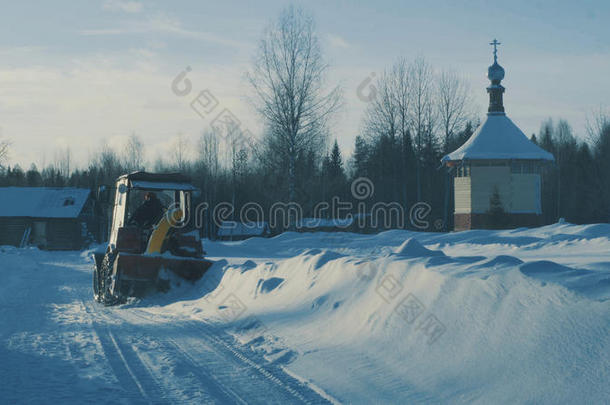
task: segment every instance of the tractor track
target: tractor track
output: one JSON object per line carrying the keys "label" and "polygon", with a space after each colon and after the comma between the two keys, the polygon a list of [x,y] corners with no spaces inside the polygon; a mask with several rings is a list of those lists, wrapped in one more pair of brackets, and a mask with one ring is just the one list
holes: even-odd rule
{"label": "tractor track", "polygon": [[[97,303],[81,298],[83,306],[99,339],[107,361],[130,402],[137,403],[171,403],[189,401],[200,403],[245,404],[249,403],[284,404],[288,403],[321,404],[330,403],[309,386],[287,374],[277,366],[271,364],[255,353],[236,346],[232,337],[222,332],[214,333],[210,324],[192,319],[171,319],[150,314],[145,310],[137,308],[97,308]],[[147,366],[152,359],[171,359],[172,371],[167,375]],[[156,344],[156,350],[140,352],[136,346],[144,341]],[[166,329],[169,324],[173,330],[171,334],[155,334],[154,329]],[[259,388],[253,393],[253,380]],[[146,325],[143,330],[140,325]]]}
{"label": "tractor track", "polygon": [[248,402],[228,386],[224,385],[218,381],[218,379],[189,354],[179,346],[180,345],[171,339],[164,343],[168,347],[172,347],[175,352],[180,354],[183,360],[187,363],[192,366],[193,373],[198,377],[200,381],[205,381],[211,383],[212,386],[207,385],[211,392],[216,394],[217,399],[222,403],[236,403],[247,404]]}
{"label": "tractor track", "polygon": [[[237,404],[246,402],[218,383],[198,365],[183,351],[169,342],[148,335],[145,340],[155,342],[164,349],[156,353],[157,357],[171,358],[175,366],[187,365],[187,369],[195,375],[195,380],[180,376],[180,385],[168,383],[167,375],[156,373],[146,366],[147,362],[141,355],[128,344],[123,343],[123,339],[137,337],[142,335],[142,331],[128,322],[122,323],[116,329],[120,331],[113,333],[110,326],[104,328],[93,317],[100,317],[107,318],[107,314],[95,308],[96,304],[92,302],[87,303],[83,301],[83,305],[90,317],[94,329],[104,350],[105,355],[117,379],[125,391],[129,394],[128,398],[136,403],[147,403],[156,404],[188,402],[203,403],[223,403]],[[130,311],[129,316],[137,315]]]}
{"label": "tractor track", "polygon": [[150,371],[144,364],[136,352],[129,346],[121,342],[115,335],[109,326],[104,326],[96,319],[98,312],[82,299],[83,306],[89,316],[92,326],[99,340],[107,360],[119,383],[125,392],[127,398],[135,403],[139,403],[160,404],[169,402],[161,400],[164,392],[158,379],[156,379]]}
{"label": "tractor track", "polygon": [[[220,335],[211,332],[211,325],[203,321],[189,319],[186,323],[175,325],[187,333],[196,331],[201,341],[206,344],[192,345],[188,346],[189,350],[202,354],[202,347],[206,347],[222,360],[232,362],[235,369],[239,369],[242,373],[261,380],[277,390],[265,391],[259,402],[268,403],[293,403],[316,404],[327,404],[331,403],[307,384],[285,373],[281,368],[266,361],[262,356],[250,351],[236,346],[233,338],[226,334]],[[205,371],[206,365],[202,364],[183,347],[183,343],[179,343],[174,339],[169,339],[167,343],[171,345],[202,372],[225,387],[234,376],[221,373],[215,377]],[[230,394],[243,403],[252,403],[256,396],[246,393],[241,395],[233,390],[229,390]],[[146,311],[138,310],[129,314],[150,322],[159,322],[159,319],[149,315]]]}

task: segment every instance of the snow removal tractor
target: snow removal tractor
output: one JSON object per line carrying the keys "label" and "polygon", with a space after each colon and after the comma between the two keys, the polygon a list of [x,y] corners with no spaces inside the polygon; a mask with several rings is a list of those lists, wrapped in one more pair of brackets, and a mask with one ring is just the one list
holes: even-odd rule
{"label": "snow removal tractor", "polygon": [[213,263],[204,259],[204,253],[198,231],[189,227],[192,210],[192,197],[199,191],[192,186],[188,177],[178,173],[168,174],[157,174],[142,172],[134,172],[117,178],[114,200],[110,201],[109,189],[100,188],[100,200],[105,200],[112,205],[112,223],[109,236],[109,242],[105,252],[94,253],[93,291],[95,300],[107,306],[125,302],[126,297],[135,296],[140,297],[151,291],[168,291],[172,274],[186,280],[193,281],[200,279]]}

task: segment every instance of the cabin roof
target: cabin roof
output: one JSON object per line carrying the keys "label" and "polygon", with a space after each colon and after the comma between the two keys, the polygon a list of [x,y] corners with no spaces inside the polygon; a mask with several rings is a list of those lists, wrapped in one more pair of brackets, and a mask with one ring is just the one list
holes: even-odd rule
{"label": "cabin roof", "polygon": [[0,217],[19,217],[42,218],[77,218],[80,214],[90,194],[90,189],[72,188],[54,188],[32,187],[0,187]]}
{"label": "cabin roof", "polygon": [[468,140],[459,148],[443,157],[441,161],[445,163],[453,161],[470,160],[489,160],[494,159],[537,160],[554,161],[553,155],[540,147],[528,139],[526,135],[503,113],[499,114],[489,113],[483,122]]}

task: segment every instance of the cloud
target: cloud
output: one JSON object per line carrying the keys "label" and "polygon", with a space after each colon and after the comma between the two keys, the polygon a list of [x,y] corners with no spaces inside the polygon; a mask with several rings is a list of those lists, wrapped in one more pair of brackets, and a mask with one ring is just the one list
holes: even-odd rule
{"label": "cloud", "polygon": [[332,47],[343,48],[348,48],[352,46],[343,38],[337,35],[331,34],[327,34],[327,39],[329,43]]}
{"label": "cloud", "polygon": [[139,2],[134,1],[118,0],[106,0],[103,5],[103,9],[106,10],[117,12],[135,13],[139,13],[143,8],[143,4]]}
{"label": "cloud", "polygon": [[244,48],[248,45],[242,42],[229,39],[222,36],[207,32],[191,30],[184,28],[179,20],[165,15],[158,15],[153,17],[149,17],[143,21],[132,21],[125,23],[118,27],[97,29],[89,29],[80,31],[81,35],[90,36],[106,36],[132,34],[160,33],[203,41],[236,48]]}
{"label": "cloud", "polygon": [[[60,147],[70,146],[75,164],[85,168],[89,156],[99,149],[102,139],[119,150],[126,136],[134,132],[141,136],[146,146],[147,158],[151,161],[158,155],[166,155],[172,138],[179,132],[195,140],[221,109],[228,108],[242,121],[242,125],[256,134],[259,129],[257,116],[241,98],[243,91],[240,80],[244,65],[218,66],[192,63],[188,78],[194,84],[191,93],[180,98],[172,92],[171,85],[176,75],[184,68],[141,49],[130,49],[120,53],[86,56],[71,59],[61,66],[0,67],[0,121],[2,128],[2,139],[12,139],[9,164],[18,163],[27,168],[32,161],[42,165],[53,157],[53,151]],[[214,113],[202,118],[193,109],[190,103],[203,89],[209,89],[220,103]]]}

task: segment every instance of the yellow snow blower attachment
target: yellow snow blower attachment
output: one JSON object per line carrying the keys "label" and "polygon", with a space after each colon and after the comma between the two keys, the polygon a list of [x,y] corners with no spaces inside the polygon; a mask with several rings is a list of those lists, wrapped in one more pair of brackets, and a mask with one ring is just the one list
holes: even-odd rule
{"label": "yellow snow blower attachment", "polygon": [[196,190],[187,177],[180,174],[154,174],[142,172],[121,176],[117,181],[109,245],[104,253],[94,253],[95,268],[93,278],[94,299],[106,305],[111,305],[122,302],[127,296],[141,296],[152,290],[167,290],[169,286],[168,275],[172,273],[188,281],[197,281],[213,263],[204,259],[204,253],[198,231],[190,225],[192,196]]}

